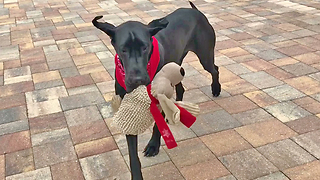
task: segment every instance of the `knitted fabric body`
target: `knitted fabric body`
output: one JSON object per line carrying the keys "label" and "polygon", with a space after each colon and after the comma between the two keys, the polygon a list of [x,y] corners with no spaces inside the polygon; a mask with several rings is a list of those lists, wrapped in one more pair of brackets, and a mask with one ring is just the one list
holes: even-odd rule
{"label": "knitted fabric body", "polygon": [[120,130],[125,134],[132,135],[137,135],[142,133],[153,124],[154,120],[152,115],[150,111],[150,107],[151,101],[148,95],[146,86],[140,86],[134,90],[130,93],[126,94],[122,100],[121,104],[118,111],[115,114],[113,118],[113,122],[118,128]]}

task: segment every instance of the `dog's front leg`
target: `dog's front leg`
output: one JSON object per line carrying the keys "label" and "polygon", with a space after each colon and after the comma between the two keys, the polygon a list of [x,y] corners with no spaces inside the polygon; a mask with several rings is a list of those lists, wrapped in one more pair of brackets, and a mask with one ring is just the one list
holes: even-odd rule
{"label": "dog's front leg", "polygon": [[[160,138],[161,140],[161,135],[156,124],[154,124],[152,136],[149,142],[145,148],[144,151],[144,156],[149,157],[157,155],[159,152],[160,145],[161,143]],[[164,114],[163,115],[164,117]]]}
{"label": "dog's front leg", "polygon": [[130,164],[131,174],[132,180],[143,180],[141,169],[141,164],[138,155],[138,149],[137,145],[138,145],[137,139],[138,141],[137,135],[126,135],[126,138],[128,146],[129,154]]}

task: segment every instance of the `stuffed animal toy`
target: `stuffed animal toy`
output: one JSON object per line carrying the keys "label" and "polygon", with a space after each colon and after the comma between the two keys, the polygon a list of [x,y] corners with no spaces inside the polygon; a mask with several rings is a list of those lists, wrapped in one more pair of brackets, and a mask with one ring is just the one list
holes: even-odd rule
{"label": "stuffed animal toy", "polygon": [[[172,99],[174,92],[174,86],[181,82],[184,76],[184,69],[177,64],[172,62],[165,65],[162,68],[155,76],[151,84],[151,89],[147,89],[147,87],[142,85],[137,88],[130,93],[127,93],[122,100],[118,95],[114,96],[112,100],[112,109],[116,112],[113,118],[113,124],[121,130],[125,134],[137,135],[142,133],[156,121],[157,125],[161,127],[160,123],[164,126],[163,122],[159,122],[159,116],[161,116],[160,111],[164,112],[167,123],[172,124],[176,124],[181,121],[185,126],[190,127],[194,122],[196,117],[200,111],[198,105],[181,101],[175,102]],[[167,133],[172,134],[166,130],[162,135],[163,137]],[[158,105],[155,111],[154,102]]]}
{"label": "stuffed animal toy", "polygon": [[[180,122],[180,110],[171,99],[173,97],[175,84],[176,85],[181,82],[184,77],[185,73],[182,67],[175,63],[171,62],[163,66],[163,67],[155,76],[152,82],[151,90],[151,94],[158,100],[161,108],[165,115],[165,118],[169,124],[175,124]],[[196,117],[199,113],[199,109],[198,105],[181,101],[176,102],[179,106],[184,108]]]}

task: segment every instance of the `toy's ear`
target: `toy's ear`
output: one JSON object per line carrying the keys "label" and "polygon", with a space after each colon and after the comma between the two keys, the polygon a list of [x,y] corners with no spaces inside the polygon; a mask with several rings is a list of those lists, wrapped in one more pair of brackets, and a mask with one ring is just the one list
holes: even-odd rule
{"label": "toy's ear", "polygon": [[96,16],[92,21],[93,25],[104,32],[109,36],[112,38],[114,37],[116,27],[113,25],[109,23],[105,22],[106,23],[96,21],[100,19],[104,16]]}
{"label": "toy's ear", "polygon": [[180,73],[183,77],[185,74],[185,72],[183,67],[181,67],[180,69]]}
{"label": "toy's ear", "polygon": [[159,18],[161,19],[156,19],[152,21],[148,24],[148,28],[150,29],[148,29],[151,36],[153,36],[161,30],[165,28],[166,28],[169,23],[165,18]]}

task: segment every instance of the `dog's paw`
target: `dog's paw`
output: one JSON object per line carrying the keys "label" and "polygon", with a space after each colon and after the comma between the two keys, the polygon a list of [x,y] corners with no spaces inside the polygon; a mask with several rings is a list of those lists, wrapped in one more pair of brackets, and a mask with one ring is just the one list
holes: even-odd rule
{"label": "dog's paw", "polygon": [[212,89],[212,93],[214,97],[215,97],[219,96],[221,91],[221,87],[220,83],[214,83],[211,85]]}
{"label": "dog's paw", "polygon": [[149,141],[148,145],[145,148],[143,152],[144,154],[144,156],[149,157],[155,156],[159,153],[160,143],[155,142],[153,141]]}

